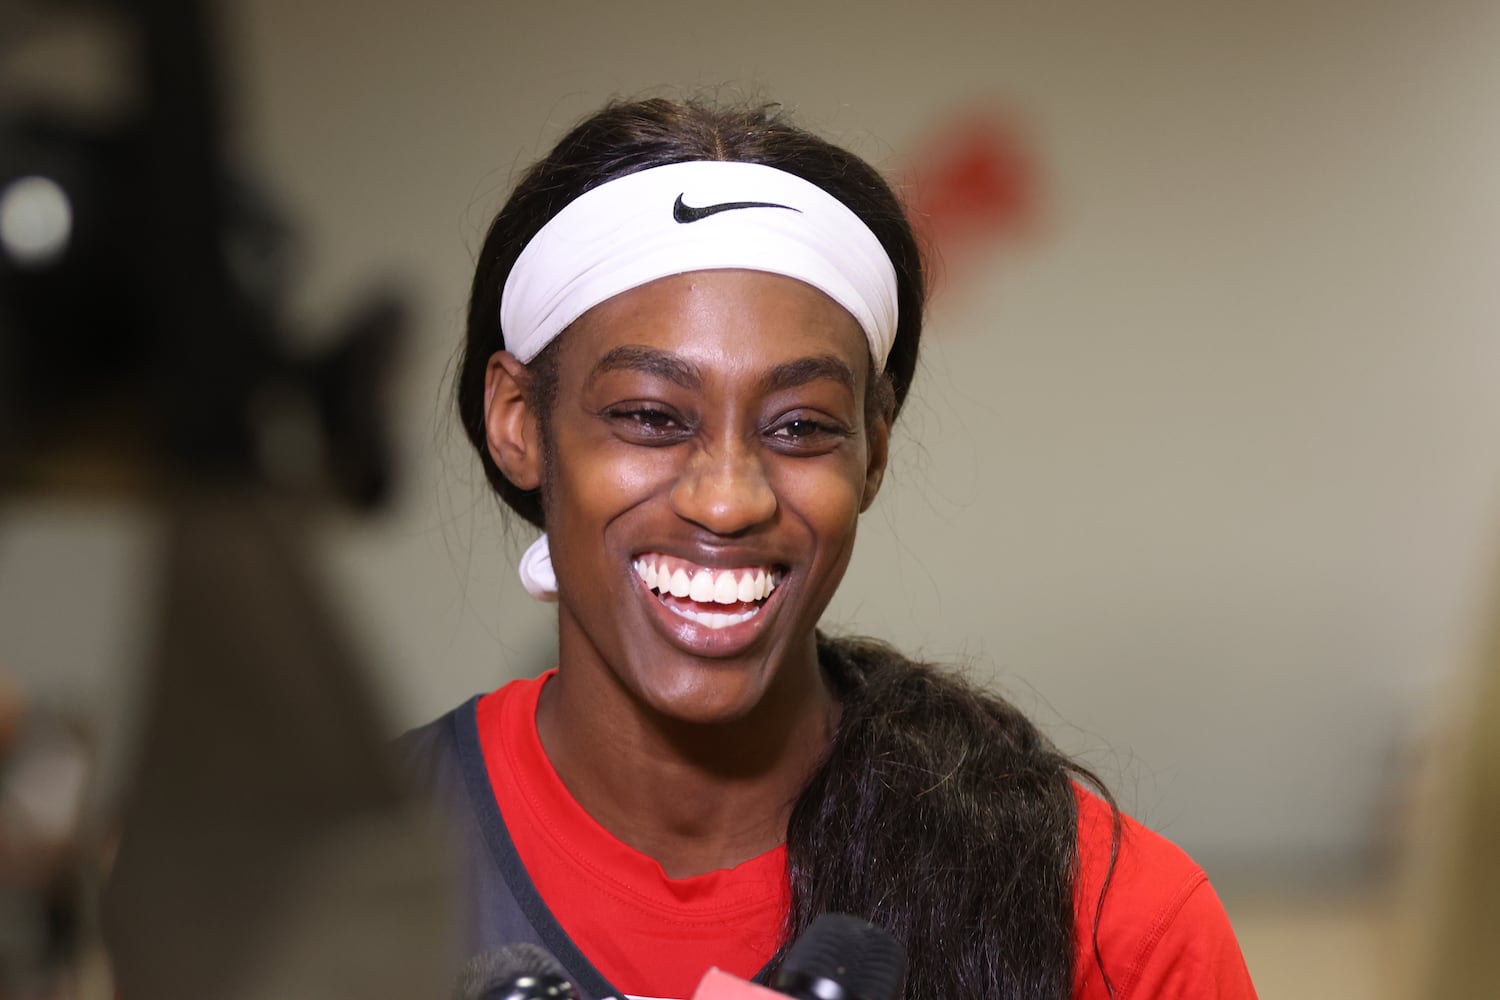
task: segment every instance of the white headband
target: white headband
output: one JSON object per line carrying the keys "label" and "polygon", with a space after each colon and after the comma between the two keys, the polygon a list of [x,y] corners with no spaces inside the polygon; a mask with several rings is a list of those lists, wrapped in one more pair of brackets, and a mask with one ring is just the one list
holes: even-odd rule
{"label": "white headband", "polygon": [[[501,294],[500,324],[508,350],[526,364],[587,310],[614,296],[662,277],[699,270],[747,269],[789,276],[820,290],[848,311],[864,331],[877,366],[883,369],[895,335],[898,316],[894,267],[875,235],[846,205],[811,182],[769,166],[742,162],[693,161],[646,169],[599,185],[570,202],[531,239],[514,264]],[[525,553],[518,569],[524,588],[538,600],[555,600],[557,586],[545,532]]]}
{"label": "white headband", "polygon": [[896,279],[893,266],[875,235],[846,205],[813,183],[769,166],[744,162],[693,161],[646,169],[599,185],[570,202],[529,241],[514,265],[502,291],[500,321],[507,348],[525,364],[588,309],[618,294],[660,278],[691,271],[740,268],[789,276],[819,289],[847,310],[863,329],[877,363],[882,369],[895,335],[897,316]]}

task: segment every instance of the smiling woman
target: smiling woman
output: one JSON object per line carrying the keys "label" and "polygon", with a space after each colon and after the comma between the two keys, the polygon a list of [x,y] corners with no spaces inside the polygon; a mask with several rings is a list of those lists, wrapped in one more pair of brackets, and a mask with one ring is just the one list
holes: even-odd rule
{"label": "smiling woman", "polygon": [[925,295],[919,253],[897,198],[870,165],[760,109],[718,109],[658,100],[610,106],[582,123],[524,177],[494,222],[479,259],[458,386],[459,412],[493,485],[510,508],[546,531],[521,562],[527,590],[558,605],[559,659],[550,671],[476,699],[402,740],[414,774],[454,819],[456,879],[463,902],[462,955],[526,940],[550,949],[588,996],[687,997],[710,965],[747,978],[774,972],[791,942],[822,912],[852,913],[888,929],[908,950],[907,998],[1253,997],[1233,934],[1199,867],[1074,779],[1097,785],[1004,701],[871,641],[827,638],[816,628],[850,561],[860,514],[874,501],[916,361]]}
{"label": "smiling woman", "polygon": [[[867,426],[863,407],[871,352],[852,317],[826,295],[797,280],[766,273],[724,269],[666,277],[620,294],[586,312],[557,344],[557,402],[544,436],[528,433],[524,367],[503,351],[489,362],[489,451],[514,482],[546,483],[546,520],[558,585],[560,648],[568,665],[543,698],[543,740],[554,699],[572,705],[572,692],[618,692],[612,711],[629,718],[643,706],[666,720],[729,724],[752,715],[824,714],[828,701],[817,665],[814,630],[848,563],[859,513],[874,495],[883,468],[889,417],[881,411]],[[754,589],[761,578],[765,596],[739,600],[741,584]],[[643,570],[655,566],[655,589]]]}

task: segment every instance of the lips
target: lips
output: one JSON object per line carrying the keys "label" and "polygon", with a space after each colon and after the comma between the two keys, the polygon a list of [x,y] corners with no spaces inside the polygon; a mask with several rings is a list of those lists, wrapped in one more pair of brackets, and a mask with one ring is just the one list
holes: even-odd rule
{"label": "lips", "polygon": [[781,572],[774,566],[746,566],[731,568],[708,567],[661,554],[648,553],[640,556],[633,562],[636,573],[664,606],[680,617],[714,630],[727,628],[752,620],[780,582]]}

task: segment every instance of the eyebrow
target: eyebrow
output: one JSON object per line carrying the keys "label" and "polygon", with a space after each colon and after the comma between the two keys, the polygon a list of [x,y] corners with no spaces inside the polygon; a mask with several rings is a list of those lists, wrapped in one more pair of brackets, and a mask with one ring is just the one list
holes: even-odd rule
{"label": "eyebrow", "polygon": [[587,379],[588,383],[611,371],[633,371],[661,378],[690,390],[701,388],[703,378],[696,367],[669,353],[653,348],[640,345],[624,345],[610,350],[597,362]]}
{"label": "eyebrow", "polygon": [[763,392],[773,393],[797,387],[821,380],[829,380],[839,383],[853,393],[856,385],[854,372],[846,362],[832,355],[818,355],[802,358],[781,364],[771,369],[761,381]]}
{"label": "eyebrow", "polygon": [[[623,345],[606,352],[594,366],[587,379],[589,383],[607,373],[615,371],[632,371],[660,378],[690,390],[700,389],[704,380],[697,367],[668,352],[642,345]],[[831,380],[854,392],[856,387],[855,373],[846,362],[832,355],[816,355],[785,362],[774,367],[760,379],[760,390],[766,393],[775,393],[821,380]]]}

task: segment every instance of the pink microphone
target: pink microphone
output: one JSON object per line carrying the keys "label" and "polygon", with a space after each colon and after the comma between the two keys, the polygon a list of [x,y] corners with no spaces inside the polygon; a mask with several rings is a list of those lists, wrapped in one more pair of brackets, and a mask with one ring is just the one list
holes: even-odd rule
{"label": "pink microphone", "polygon": [[787,1000],[787,995],[738,978],[715,967],[711,967],[702,978],[693,995],[692,1000]]}

